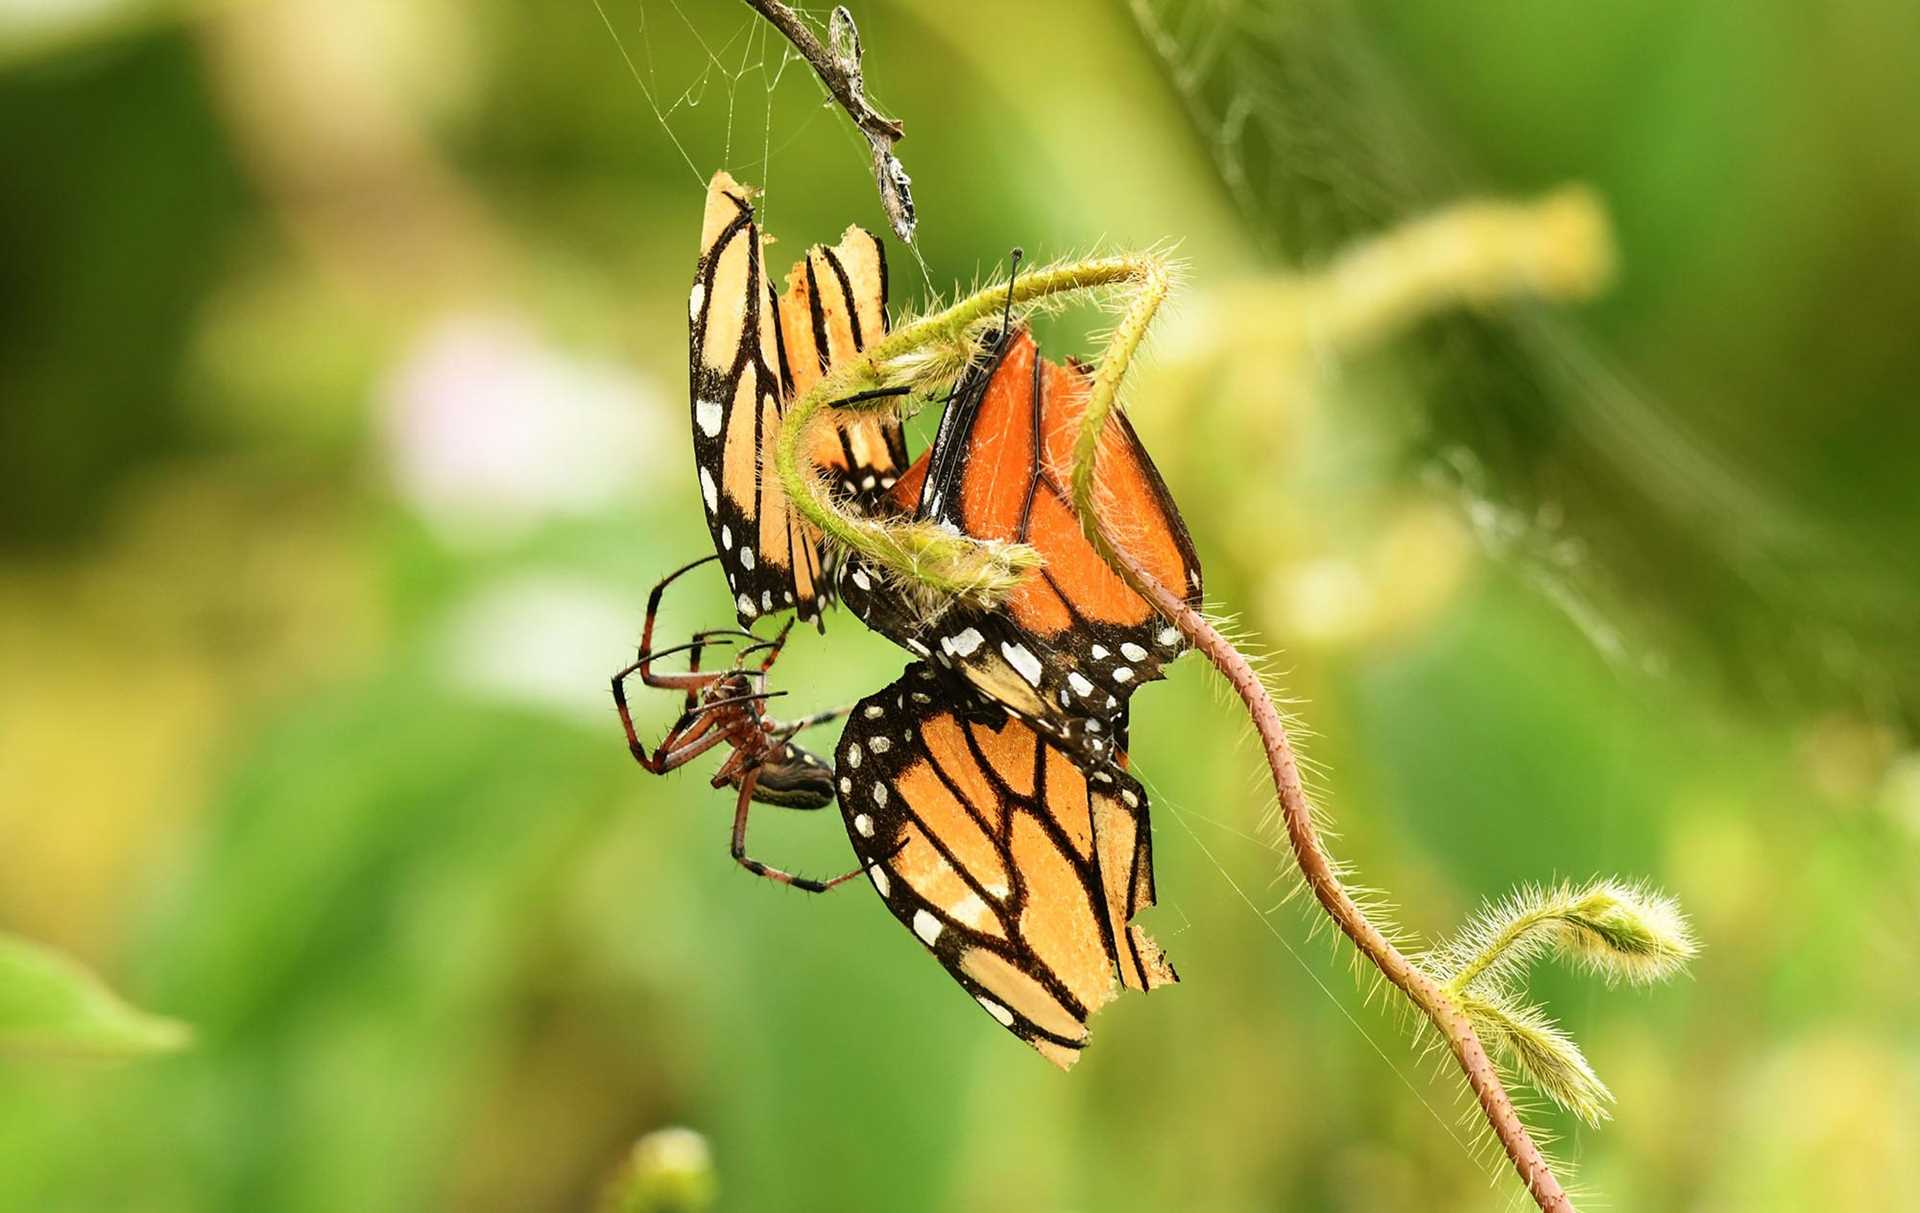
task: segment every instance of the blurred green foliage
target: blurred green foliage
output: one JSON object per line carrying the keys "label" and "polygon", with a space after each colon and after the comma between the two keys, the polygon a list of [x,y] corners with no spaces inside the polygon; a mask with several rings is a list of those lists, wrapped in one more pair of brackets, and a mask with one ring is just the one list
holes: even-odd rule
{"label": "blurred green foliage", "polygon": [[[705,543],[684,447],[684,304],[705,173],[722,166],[766,187],[767,224],[790,251],[879,217],[860,142],[733,4],[581,4],[153,3],[0,9],[0,132],[9,161],[0,228],[0,929],[77,955],[138,1005],[193,1026],[193,1049],[142,1063],[0,1061],[0,1209],[589,1209],[646,1132],[684,1124],[707,1139],[722,1209],[1497,1209],[1509,1196],[1463,1148],[1456,1080],[1413,1059],[1396,1012],[1361,1001],[1337,951],[1280,901],[1286,861],[1259,832],[1267,798],[1233,713],[1192,663],[1135,701],[1135,760],[1155,799],[1161,903],[1151,922],[1184,982],[1102,1014],[1085,1061],[1066,1078],[1005,1039],[859,888],[815,900],[744,877],[725,856],[727,800],[694,771],[654,780],[631,766],[604,696],[654,580]],[[1278,653],[1344,854],[1430,939],[1518,883],[1622,873],[1676,894],[1706,945],[1690,983],[1610,994],[1543,970],[1533,982],[1619,1098],[1603,1130],[1559,1123],[1583,1186],[1630,1209],[1871,1208],[1920,1181],[1920,778],[1916,438],[1920,25],[1910,4],[1444,9],[1366,3],[1012,4],[861,4],[869,84],[903,120],[932,285],[969,282],[1018,243],[1035,257],[1178,238],[1190,277],[1130,401],[1199,541],[1214,598]],[[1529,193],[1572,178],[1608,198],[1623,237],[1620,289],[1574,319],[1523,313],[1436,324],[1393,352],[1282,382],[1259,350],[1206,341],[1209,294],[1466,192]],[[778,667],[795,713],[857,697],[894,675],[903,657],[841,617]],[[810,873],[841,870],[848,850],[833,815],[762,812],[754,847]],[[725,618],[716,585],[669,600],[667,635]],[[909,251],[892,245],[896,307],[923,303],[929,286]],[[1046,334],[1062,355],[1099,319],[1066,317]]]}
{"label": "blurred green foliage", "polygon": [[124,1056],[176,1050],[187,1045],[191,1033],[179,1023],[145,1015],[118,999],[80,966],[47,948],[0,935],[0,1052],[11,1056],[86,1055]]}

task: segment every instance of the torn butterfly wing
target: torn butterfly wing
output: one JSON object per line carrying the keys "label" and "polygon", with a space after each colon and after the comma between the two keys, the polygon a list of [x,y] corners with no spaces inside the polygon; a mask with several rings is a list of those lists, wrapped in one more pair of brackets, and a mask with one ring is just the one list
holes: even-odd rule
{"label": "torn butterfly wing", "polygon": [[[849,226],[836,246],[815,245],[790,270],[779,306],[781,364],[788,403],[798,399],[830,371],[846,364],[887,332],[887,271],[884,248],[879,239],[857,226]],[[827,472],[835,488],[860,513],[870,512],[908,467],[903,425],[892,411],[837,414],[831,410],[821,424],[811,453],[815,464]]]}
{"label": "torn butterfly wing", "polygon": [[850,716],[835,758],[839,798],[853,847],[880,897],[990,1016],[1063,1069],[1073,1064],[1087,1041],[1087,1018],[1123,988],[1150,989],[1178,980],[1157,944],[1131,918],[1155,900],[1146,793],[1118,761],[1087,776],[1066,752],[963,683],[920,661],[889,687],[859,702]]}
{"label": "torn butterfly wing", "polygon": [[[791,607],[801,619],[817,622],[832,585],[822,570],[821,535],[794,511],[774,471],[774,445],[788,404],[887,330],[885,250],[873,235],[851,226],[836,247],[812,247],[789,275],[787,297],[777,296],[765,264],[765,243],[756,225],[749,190],[721,171],[709,185],[698,266],[689,300],[692,417],[696,470],[707,520],[742,622]],[[823,427],[814,454],[856,508],[868,508],[898,478],[906,463],[904,433],[897,415],[862,413]]]}
{"label": "torn butterfly wing", "polygon": [[698,267],[689,300],[691,399],[696,471],[709,528],[742,623],[790,606],[802,620],[818,620],[822,595],[820,537],[792,510],[777,478],[771,474],[773,446],[784,411],[784,385],[780,375],[777,303],[765,272],[763,244],[745,188],[723,172],[715,174],[708,191]]}

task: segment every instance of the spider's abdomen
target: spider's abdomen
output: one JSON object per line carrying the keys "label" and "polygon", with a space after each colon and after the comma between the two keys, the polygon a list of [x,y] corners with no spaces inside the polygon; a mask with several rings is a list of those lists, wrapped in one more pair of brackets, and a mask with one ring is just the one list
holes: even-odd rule
{"label": "spider's abdomen", "polygon": [[816,755],[791,744],[785,744],[762,764],[752,798],[757,802],[794,809],[811,810],[821,809],[833,803],[835,798],[831,765]]}

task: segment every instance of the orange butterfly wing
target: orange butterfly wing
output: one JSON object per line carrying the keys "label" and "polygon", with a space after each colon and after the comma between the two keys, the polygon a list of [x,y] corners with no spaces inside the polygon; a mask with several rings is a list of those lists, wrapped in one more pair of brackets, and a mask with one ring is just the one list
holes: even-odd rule
{"label": "orange butterfly wing", "polygon": [[690,296],[690,387],[696,472],[709,527],[742,623],[791,606],[801,619],[818,619],[823,587],[820,537],[789,507],[777,478],[762,472],[772,464],[773,445],[784,410],[784,384],[779,371],[779,331],[776,299],[764,272],[762,239],[745,189],[724,172],[715,174],[708,191],[699,262]]}
{"label": "orange butterfly wing", "polygon": [[1145,791],[1117,764],[1086,776],[1067,753],[973,690],[918,662],[889,687],[861,701],[852,712],[835,758],[841,807],[855,851],[887,907],[994,1019],[1062,1068],[1073,1065],[1088,1038],[1087,1019],[1122,988],[1149,989],[1178,980],[1156,943],[1131,918],[1154,901],[1150,829]]}
{"label": "orange butterfly wing", "polygon": [[[877,237],[850,226],[836,247],[814,246],[789,274],[787,295],[777,295],[764,264],[765,243],[754,220],[749,190],[721,171],[709,185],[698,266],[689,300],[691,398],[696,471],[714,545],[722,560],[741,623],[791,606],[802,620],[817,620],[831,582],[822,572],[822,537],[793,510],[772,468],[775,440],[787,405],[833,370],[887,331],[887,281],[884,249]],[[823,430],[813,454],[857,509],[871,509],[907,466],[904,430],[896,415],[859,413]]]}
{"label": "orange butterfly wing", "polygon": [[[856,561],[839,575],[838,590],[862,621],[915,652],[961,672],[974,686],[1029,721],[1091,768],[1111,758],[1128,696],[1185,648],[1179,633],[1108,567],[1083,534],[1069,495],[1072,449],[1091,385],[1085,375],[1041,360],[1029,334],[1023,328],[998,341],[957,387],[931,450],[902,476],[886,500],[895,510],[946,525],[970,536],[1031,543],[1046,562],[991,612],[958,606],[928,620],[872,570]],[[1198,603],[1202,584],[1199,560],[1172,498],[1123,414],[1114,413],[1102,434],[1096,477],[1119,545],[1162,581]]]}
{"label": "orange butterfly wing", "polygon": [[[811,389],[826,373],[852,359],[887,332],[887,273],[884,247],[876,237],[855,225],[849,227],[836,247],[815,246],[789,271],[785,293],[780,300],[780,352],[789,403]],[[864,510],[894,485],[907,464],[904,430],[896,414],[865,412],[832,418],[833,425],[823,425],[811,453],[816,464],[830,472],[838,489]]]}

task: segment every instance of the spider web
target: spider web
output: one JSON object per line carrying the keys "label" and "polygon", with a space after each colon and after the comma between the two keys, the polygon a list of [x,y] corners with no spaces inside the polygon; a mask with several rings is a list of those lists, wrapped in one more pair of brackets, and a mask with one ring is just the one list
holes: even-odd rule
{"label": "spider web", "polygon": [[[773,99],[790,63],[800,62],[790,46],[750,11],[736,24],[731,35],[718,41],[691,20],[679,0],[668,0],[664,6],[644,0],[593,0],[594,6],[659,125],[700,189],[704,189],[712,170],[703,170],[687,146],[693,139],[682,139],[681,130],[691,126],[711,127],[694,112],[710,101],[725,101],[722,164],[735,168],[734,145],[737,124],[744,140],[751,117],[742,112],[741,98],[750,77],[757,78],[753,94],[766,100],[758,125],[760,157],[739,166],[751,176],[757,166],[759,183],[764,188],[772,156]],[[662,76],[661,61],[683,64],[690,59],[696,64],[691,73],[683,66]],[[801,13],[817,24],[818,16]]]}
{"label": "spider web", "polygon": [[[1416,454],[1426,475],[1454,489],[1490,552],[1516,565],[1611,661],[1659,671],[1665,648],[1706,655],[1738,693],[1759,694],[1790,715],[1805,711],[1810,687],[1869,712],[1913,715],[1920,699],[1915,620],[1899,606],[1915,591],[1888,574],[1896,554],[1859,550],[1686,429],[1674,410],[1649,399],[1570,325],[1539,310],[1517,309],[1503,316],[1454,316],[1427,325],[1414,360],[1428,432]],[[1416,107],[1371,47],[1349,0],[1128,0],[1129,10],[1264,251],[1289,267],[1312,266],[1346,243],[1470,192],[1452,157],[1412,117]],[[1623,603],[1661,602],[1663,611]]]}
{"label": "spider web", "polygon": [[[763,192],[756,201],[763,232],[776,230],[770,216],[779,197],[775,167],[784,152],[804,140],[821,137],[820,123],[830,125],[847,151],[848,180],[872,182],[871,150],[804,59],[771,24],[744,4],[720,6],[688,0],[591,0],[670,147],[702,192],[714,170],[724,167]],[[824,45],[831,45],[830,8],[790,7]],[[889,226],[876,204],[874,214],[861,216],[862,225],[883,234]],[[918,247],[907,245],[930,289],[929,271]],[[800,116],[788,122],[778,116],[790,112]],[[717,147],[720,160],[707,163]]]}

